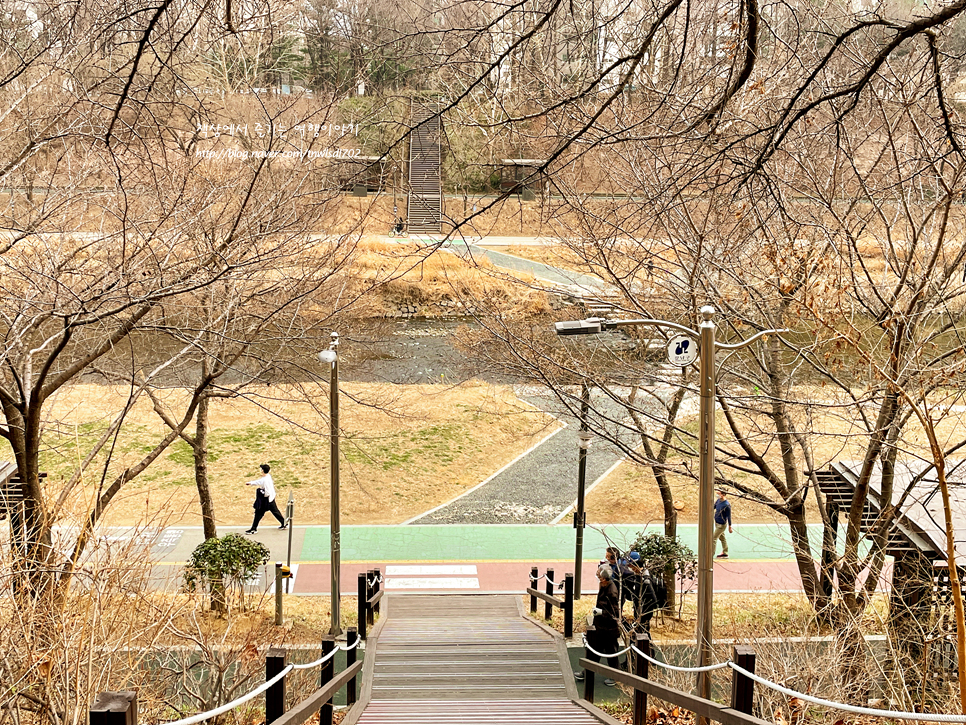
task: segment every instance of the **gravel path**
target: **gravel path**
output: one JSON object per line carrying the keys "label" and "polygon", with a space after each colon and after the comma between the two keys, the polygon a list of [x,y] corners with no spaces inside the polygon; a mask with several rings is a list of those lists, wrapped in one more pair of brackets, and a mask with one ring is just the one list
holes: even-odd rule
{"label": "gravel path", "polygon": [[[520,397],[568,425],[535,449],[493,477],[490,481],[449,504],[409,522],[415,524],[521,524],[550,523],[571,506],[577,496],[578,438],[579,422],[548,395],[529,391]],[[588,488],[622,457],[615,447],[599,439],[593,439],[588,454],[586,479]],[[616,416],[618,408],[599,394],[594,397],[594,407],[604,407]]]}

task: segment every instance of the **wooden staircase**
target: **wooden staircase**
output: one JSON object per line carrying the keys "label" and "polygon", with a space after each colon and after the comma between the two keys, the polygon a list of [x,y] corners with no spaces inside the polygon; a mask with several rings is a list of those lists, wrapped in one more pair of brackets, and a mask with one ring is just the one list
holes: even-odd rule
{"label": "wooden staircase", "polygon": [[411,115],[412,131],[410,136],[408,209],[407,216],[409,233],[441,233],[442,205],[441,178],[441,150],[440,146],[441,126],[438,105],[413,101]]}
{"label": "wooden staircase", "polygon": [[379,625],[367,642],[365,680],[362,699],[346,717],[346,725],[488,725],[527,725],[543,721],[557,725],[601,725],[603,720],[595,709],[578,703],[564,644],[522,616],[519,597],[492,595],[394,595],[382,600],[386,607]]}

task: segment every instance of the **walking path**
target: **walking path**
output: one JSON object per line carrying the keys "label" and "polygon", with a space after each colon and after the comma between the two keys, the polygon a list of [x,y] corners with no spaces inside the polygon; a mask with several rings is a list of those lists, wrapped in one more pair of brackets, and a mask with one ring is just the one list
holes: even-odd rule
{"label": "walking path", "polygon": [[454,239],[447,243],[446,248],[461,257],[477,260],[483,258],[489,260],[494,266],[512,271],[530,274],[541,281],[579,297],[600,297],[612,293],[612,288],[597,277],[559,268],[553,266],[479,246],[468,241]]}
{"label": "walking path", "polygon": [[563,675],[571,670],[561,641],[522,616],[518,597],[498,596],[389,596],[384,599],[380,625],[367,642],[365,688],[360,705],[347,716],[347,725],[394,725],[398,723],[436,725],[471,722],[529,725],[538,713],[540,718],[564,725],[597,725],[604,721],[574,702],[577,698],[572,679]]}
{"label": "walking path", "polygon": [[[450,502],[417,517],[406,523],[431,524],[510,524],[551,523],[569,510],[577,495],[578,441],[579,421],[567,412],[555,397],[531,393],[520,396],[527,402],[562,421],[563,427],[479,485]],[[623,457],[616,447],[597,437],[588,453],[586,481],[588,490],[613,470]],[[614,420],[626,418],[626,412],[600,393],[594,395],[593,405]]]}
{"label": "walking path", "polygon": [[[386,591],[428,591],[521,593],[527,584],[530,567],[537,565],[542,575],[548,567],[554,569],[554,581],[562,581],[564,573],[574,573],[574,529],[569,525],[387,526],[343,526],[341,540],[343,592],[354,593],[357,574],[379,566],[386,578]],[[771,524],[739,524],[729,539],[732,559],[715,561],[715,591],[801,592],[801,583],[785,527]],[[296,573],[291,592],[303,595],[316,595],[329,593],[329,536],[327,526],[294,527],[291,558]],[[661,525],[609,525],[586,529],[582,573],[583,590],[588,593],[596,591],[594,573],[607,545],[627,546],[641,530],[661,532]],[[153,547],[153,556],[161,562],[157,568],[158,586],[178,581],[182,566],[203,537],[200,527],[183,527],[164,530]],[[255,537],[270,548],[272,561],[287,561],[288,532],[269,528]],[[697,545],[697,526],[680,525],[679,537],[694,550]],[[108,530],[108,538],[118,541],[131,537],[130,530]],[[821,525],[812,525],[811,539],[820,541]],[[242,532],[242,527],[222,527],[218,533]],[[266,573],[252,582],[253,587],[264,587]],[[158,532],[144,532],[145,542],[154,541]]]}

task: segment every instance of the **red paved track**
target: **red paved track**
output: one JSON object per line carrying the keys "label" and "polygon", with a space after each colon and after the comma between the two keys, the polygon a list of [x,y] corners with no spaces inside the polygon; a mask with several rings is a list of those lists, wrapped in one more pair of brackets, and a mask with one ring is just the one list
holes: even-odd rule
{"label": "red paved track", "polygon": [[[418,575],[421,580],[429,580],[429,588],[400,587],[396,576],[386,577],[389,591],[454,592],[522,592],[527,585],[531,566],[537,565],[542,576],[549,566],[555,570],[553,580],[562,583],[564,574],[573,570],[573,562],[489,562],[473,564],[465,562],[419,562],[420,566],[475,566],[478,574],[460,574],[456,575],[428,574]],[[716,561],[714,569],[714,587],[716,591],[801,591],[801,583],[795,562],[768,562],[732,560],[726,562]],[[329,592],[330,571],[328,564],[301,564],[298,569],[294,590],[295,594],[325,594]],[[379,566],[385,575],[388,565],[398,564],[393,561],[367,564],[342,564],[342,589],[344,595],[356,594],[358,573]],[[598,565],[592,561],[583,565],[582,591],[593,592],[597,589],[594,574]],[[433,587],[431,582],[438,580],[443,584],[454,578],[478,580],[478,588]],[[547,582],[541,580],[537,589],[544,590]],[[399,562],[398,565],[413,566],[412,562]]]}

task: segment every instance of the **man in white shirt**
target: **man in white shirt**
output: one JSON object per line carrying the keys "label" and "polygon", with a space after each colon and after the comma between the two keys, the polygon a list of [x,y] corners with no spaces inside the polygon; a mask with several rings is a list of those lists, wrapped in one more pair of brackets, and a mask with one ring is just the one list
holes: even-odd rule
{"label": "man in white shirt", "polygon": [[270,474],[270,464],[261,464],[260,468],[264,475],[260,478],[246,483],[247,486],[257,486],[255,502],[253,506],[255,513],[251,528],[244,533],[249,534],[255,534],[259,523],[266,512],[271,512],[280,523],[279,529],[283,530],[287,528],[285,520],[275,503],[276,493],[273,480]]}

